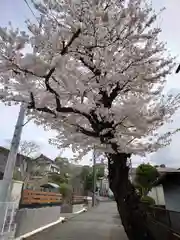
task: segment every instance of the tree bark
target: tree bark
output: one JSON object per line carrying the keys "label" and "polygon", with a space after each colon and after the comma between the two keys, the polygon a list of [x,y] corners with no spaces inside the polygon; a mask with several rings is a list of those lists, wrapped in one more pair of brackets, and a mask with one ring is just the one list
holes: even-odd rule
{"label": "tree bark", "polygon": [[108,154],[108,158],[109,178],[110,187],[114,194],[115,200],[117,202],[117,206],[121,219],[123,225],[126,233],[129,239],[130,240],[154,240],[154,238],[150,232],[148,228],[147,220],[147,216],[142,204],[141,205],[140,199],[136,192],[134,187],[131,183],[129,179],[129,168],[127,164],[128,155],[124,153],[118,153],[116,154]]}

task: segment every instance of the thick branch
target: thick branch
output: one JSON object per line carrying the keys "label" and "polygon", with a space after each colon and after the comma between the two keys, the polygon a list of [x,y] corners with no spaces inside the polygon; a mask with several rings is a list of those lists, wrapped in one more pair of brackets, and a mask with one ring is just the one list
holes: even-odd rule
{"label": "thick branch", "polygon": [[81,31],[80,27],[73,35],[69,41],[63,49],[62,48],[61,55],[65,55],[63,54],[67,53],[67,51],[70,46],[76,38],[80,35]]}
{"label": "thick branch", "polygon": [[[76,38],[78,37],[81,32],[81,31],[80,27],[73,35],[67,44],[65,45],[61,51],[62,52],[59,54],[64,55],[66,54],[68,49]],[[55,95],[55,91],[51,88],[50,88],[49,84],[49,80],[53,73],[54,73],[55,69],[55,67],[51,69],[50,70],[48,74],[43,77],[45,77],[45,81],[46,87],[48,87],[47,91],[48,90],[52,90],[50,92],[54,93]]]}
{"label": "thick branch", "polygon": [[[90,116],[88,114],[82,113],[79,111],[75,109],[66,107],[61,107],[60,98],[59,94],[50,86],[49,80],[54,72],[55,71],[55,67],[51,69],[50,70],[47,75],[41,77],[45,78],[45,80],[46,90],[55,95],[56,105],[56,110],[57,112],[68,113],[77,113],[82,115],[89,119],[90,119]],[[56,113],[52,110],[47,107],[40,108],[36,108],[35,104],[35,100],[33,94],[33,93],[30,94],[31,100],[29,107],[29,108],[38,110],[39,111],[46,112],[51,114],[55,116],[56,118]],[[68,49],[73,42],[79,35],[81,31],[79,28],[73,35],[67,44],[62,49],[60,54],[62,55],[66,54]],[[32,73],[30,74],[34,75],[33,73],[29,72],[27,73]],[[26,70],[23,70],[23,72],[26,72]]]}
{"label": "thick branch", "polygon": [[[85,118],[89,120],[90,124],[92,122],[92,118],[90,114],[83,112],[82,112],[77,109],[70,107],[61,107],[61,105],[57,105],[60,104],[59,99],[57,99],[57,103],[58,101],[56,108],[56,111],[60,113],[71,113],[78,114],[85,117]],[[31,102],[29,104],[28,108],[31,109],[35,109],[35,110],[43,112],[52,114],[54,117],[58,117],[57,116],[56,112],[47,107],[41,107],[43,108],[38,107],[38,109],[35,105],[35,101],[33,93],[31,91],[30,96]]]}
{"label": "thick branch", "polygon": [[[129,89],[124,89],[128,84],[128,83],[133,81],[137,76],[133,77],[132,79],[130,79],[127,81],[121,86],[120,86],[118,82],[115,87],[112,91],[109,97],[105,95],[105,99],[103,95],[102,100],[102,102],[104,102],[109,106],[106,106],[110,108],[112,104],[112,103],[114,100],[118,95],[120,91],[125,90],[123,91],[124,93],[129,91]],[[128,70],[131,67],[137,62],[135,61],[134,63],[133,61],[131,62],[121,71],[120,72],[121,74]],[[141,58],[137,60],[138,62],[141,61],[142,58]]]}
{"label": "thick branch", "polygon": [[44,77],[39,75],[38,75],[31,71],[26,69],[24,69],[20,67],[16,64],[15,65],[12,61],[12,65],[17,69],[12,69],[12,70],[16,75],[20,75],[21,73],[22,72],[26,74],[30,74],[37,77]]}
{"label": "thick branch", "polygon": [[[130,81],[129,79],[128,81],[127,81],[120,87],[119,83],[116,84],[116,86],[112,91],[109,97],[109,102],[111,102],[112,103],[115,98],[116,98],[120,91],[122,91],[127,85]],[[126,91],[127,90],[123,91],[126,92]]]}
{"label": "thick branch", "polygon": [[[20,74],[20,72],[24,72],[26,74],[30,74],[37,77],[44,78],[47,83],[54,72],[55,70],[55,68],[50,69],[48,73],[47,74],[43,76],[35,74],[34,72],[27,69],[22,69],[21,67],[14,63],[12,59],[8,59],[6,56],[2,56],[7,60],[10,61],[12,64],[16,69],[12,69],[12,71],[16,74]],[[66,54],[68,49],[76,38],[78,37],[81,32],[81,31],[80,27],[73,35],[70,39],[68,43],[64,46],[60,53],[60,55],[64,55]],[[18,69],[19,71],[16,70]],[[52,91],[52,88],[51,89]]]}
{"label": "thick branch", "polygon": [[124,89],[128,84],[128,83],[133,81],[137,76],[136,76],[131,79],[127,81],[121,86],[120,86],[118,82],[116,85],[116,86],[112,91],[109,97],[109,101],[112,105],[112,103],[117,96],[118,96],[119,92],[123,91],[123,93],[125,93],[129,91],[131,89]]}
{"label": "thick branch", "polygon": [[98,133],[97,133],[93,131],[88,130],[78,125],[73,125],[76,127],[77,131],[82,133],[88,136],[93,137],[97,137],[98,138],[99,137]]}
{"label": "thick branch", "polygon": [[[96,67],[94,64],[91,65],[87,63],[84,59],[85,58],[80,57],[80,60],[84,65],[85,66],[96,76],[100,76],[101,74],[101,70],[97,68]],[[100,101],[98,102],[102,102],[104,106],[104,107],[108,107],[111,106],[111,102],[109,105],[109,98],[107,92],[108,91],[105,91],[101,89],[100,88],[99,94],[103,96],[102,97]],[[97,104],[98,106],[98,103]]]}
{"label": "thick branch", "polygon": [[101,73],[100,69],[97,69],[95,65],[92,65],[92,66],[85,61],[83,57],[78,58],[80,59],[80,60],[84,65],[85,66],[93,73],[94,73],[95,76],[100,76],[101,74]]}
{"label": "thick branch", "polygon": [[36,109],[35,102],[35,101],[33,93],[31,91],[30,95],[31,101],[29,104],[28,108],[31,109],[35,109],[35,110],[48,113],[54,116],[55,117],[56,117],[56,113],[54,111],[47,107],[39,108],[38,106]]}
{"label": "thick branch", "polygon": [[54,115],[55,118],[57,116],[55,112],[47,107],[41,107],[43,108],[37,107],[39,108],[34,108],[38,111],[44,112]]}
{"label": "thick branch", "polygon": [[[100,89],[99,94],[102,95],[102,98],[98,101],[103,103],[104,107],[110,108],[114,99],[116,98],[120,91],[122,91],[125,87],[130,81],[129,80],[123,84],[120,88],[119,83],[117,83],[115,88],[114,88],[109,97],[107,91]],[[94,64],[90,65],[83,57],[79,57],[80,61],[96,76],[100,76],[101,74],[101,70],[96,68],[96,66]],[[131,62],[128,66],[124,68],[121,72],[122,73],[128,70],[134,63],[135,62]],[[124,92],[126,92],[125,90]]]}
{"label": "thick branch", "polygon": [[58,112],[65,113],[74,113],[79,114],[85,117],[89,120],[91,119],[90,114],[88,114],[84,112],[82,112],[77,109],[70,107],[60,107],[58,110]]}
{"label": "thick branch", "polygon": [[[45,77],[45,83],[47,91],[48,91],[55,95],[56,103],[56,110],[59,112],[61,112],[61,108],[60,97],[58,93],[50,86],[49,81],[50,77],[51,77],[55,70],[55,66],[54,69],[53,67]],[[79,35],[81,31],[79,28],[73,35],[69,41],[63,48],[61,51],[61,55],[63,55],[67,53],[68,48]]]}

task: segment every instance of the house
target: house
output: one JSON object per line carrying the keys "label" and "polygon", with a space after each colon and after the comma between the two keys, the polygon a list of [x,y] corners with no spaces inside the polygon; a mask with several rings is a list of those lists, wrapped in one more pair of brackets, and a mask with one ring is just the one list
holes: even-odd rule
{"label": "house", "polygon": [[60,174],[60,170],[59,166],[54,163],[51,159],[42,154],[34,160],[36,161],[38,167],[40,170],[40,172],[46,173],[50,174],[48,173],[55,173]]}
{"label": "house", "polygon": [[109,197],[113,196],[113,192],[111,190],[109,186],[108,173],[108,168],[107,164],[106,164],[103,162],[99,163],[96,163],[96,166],[97,174],[99,170],[100,175],[102,174],[102,178],[101,176],[97,179],[96,186],[97,184],[98,191],[100,196],[109,196]]}
{"label": "house", "polygon": [[40,156],[34,159],[35,165],[36,174],[31,176],[28,181],[28,183],[26,187],[29,189],[36,189],[41,190],[41,185],[48,184],[49,180],[49,178],[53,173],[60,174],[60,170],[59,166],[58,166],[49,158],[42,154]]}
{"label": "house", "polygon": [[[42,154],[38,157],[35,159],[30,158],[25,156],[21,154],[17,154],[16,164],[15,168],[17,177],[19,179],[22,170],[22,166],[25,173],[29,173],[27,185],[27,187],[31,188],[39,188],[39,186],[48,182],[48,178],[49,174],[54,173],[60,174],[60,168],[50,159]],[[2,179],[6,164],[9,152],[9,149],[2,147],[0,147],[0,179]]]}
{"label": "house", "polygon": [[[172,211],[180,212],[180,169],[168,168],[164,166],[163,166],[161,167],[157,167],[158,173],[159,171],[160,176],[158,180],[155,185],[149,193],[148,195],[154,199],[157,206],[165,207],[167,210]],[[134,179],[135,173],[135,169],[131,169],[131,179]]]}
{"label": "house", "polygon": [[[9,153],[9,149],[8,149],[4,147],[0,146],[0,178],[4,177],[3,176],[6,165],[7,160]],[[32,163],[32,159],[21,154],[17,154],[16,164],[15,168],[18,169],[20,169],[23,162],[24,167],[22,168],[25,168],[27,171],[27,167],[28,169]]]}
{"label": "house", "polygon": [[84,194],[84,189],[83,184],[79,175],[75,175],[77,176],[73,176],[71,180],[72,190],[73,188],[73,194],[76,195],[80,196]]}
{"label": "house", "polygon": [[108,176],[104,176],[103,178],[98,179],[96,184],[97,184],[98,191],[100,196],[109,196],[109,197],[113,196],[113,194],[109,186],[109,181],[107,177]]}
{"label": "house", "polygon": [[[150,193],[150,196],[154,197],[156,192],[157,199],[155,200],[158,204],[158,199],[161,199],[161,203],[164,197],[164,204],[166,209],[172,211],[180,212],[180,170],[172,168],[168,168],[166,167],[162,168],[158,167],[157,169],[160,174],[160,177],[158,181],[155,186]],[[154,190],[154,194],[153,192]]]}

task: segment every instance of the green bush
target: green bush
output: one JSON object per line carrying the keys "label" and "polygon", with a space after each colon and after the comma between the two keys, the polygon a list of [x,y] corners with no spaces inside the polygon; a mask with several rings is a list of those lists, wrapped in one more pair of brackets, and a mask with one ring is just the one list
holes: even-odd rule
{"label": "green bush", "polygon": [[134,184],[136,188],[141,196],[147,196],[148,192],[151,191],[152,188],[155,182],[158,180],[159,174],[156,168],[152,166],[148,163],[149,164],[145,164],[143,163],[138,166],[136,170],[136,175]]}
{"label": "green bush", "polygon": [[72,193],[72,186],[70,186],[70,185],[66,183],[62,183],[61,185],[60,183],[60,193],[61,193],[63,198],[66,198],[71,197]]}
{"label": "green bush", "polygon": [[146,196],[142,196],[141,201],[142,202],[149,205],[155,205],[155,201],[152,197]]}

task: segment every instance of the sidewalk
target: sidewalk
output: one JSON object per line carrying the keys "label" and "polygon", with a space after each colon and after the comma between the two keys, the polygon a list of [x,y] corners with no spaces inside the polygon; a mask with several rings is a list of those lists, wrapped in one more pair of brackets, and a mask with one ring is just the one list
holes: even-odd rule
{"label": "sidewalk", "polygon": [[115,202],[102,202],[99,206],[92,209],[85,213],[82,213],[64,223],[60,223],[30,237],[26,238],[26,240],[81,240],[79,239],[88,240],[127,240],[127,238],[117,213],[116,206]]}

